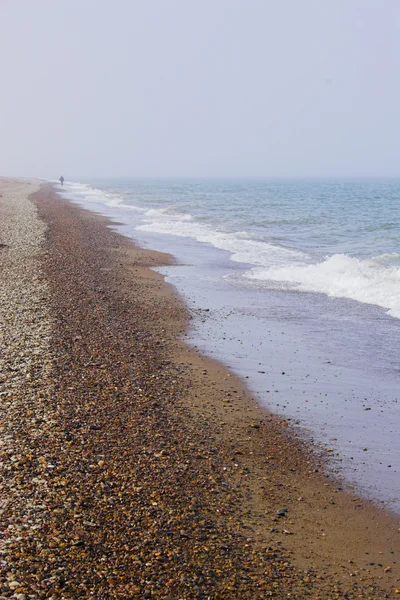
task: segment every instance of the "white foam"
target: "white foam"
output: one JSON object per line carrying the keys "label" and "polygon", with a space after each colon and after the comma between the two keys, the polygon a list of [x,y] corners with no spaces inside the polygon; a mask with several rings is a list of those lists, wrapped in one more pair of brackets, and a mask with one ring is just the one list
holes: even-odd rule
{"label": "white foam", "polygon": [[123,211],[134,211],[142,216],[142,223],[135,227],[142,231],[190,238],[228,252],[232,261],[253,266],[251,270],[245,273],[244,277],[253,281],[273,283],[278,288],[325,294],[332,297],[347,298],[361,302],[380,306],[386,309],[391,316],[400,318],[400,254],[383,254],[367,260],[362,260],[342,254],[335,254],[316,264],[308,254],[258,239],[254,234],[243,231],[229,232],[215,228],[187,212],[181,212],[174,206],[151,208],[135,205],[131,199],[127,205],[119,194],[105,192],[82,183],[68,182],[56,186],[64,197],[81,203],[88,208],[92,205],[103,205],[109,210],[114,210],[117,218],[123,220]]}
{"label": "white foam", "polygon": [[[211,225],[198,220],[188,212],[180,212],[173,206],[169,205],[164,207],[152,208],[140,207],[131,203],[126,205],[122,198],[116,194],[107,193],[83,183],[65,181],[63,187],[57,186],[59,190],[65,198],[74,200],[82,203],[89,208],[91,204],[101,204],[108,208],[114,208],[139,211],[143,213],[143,224],[137,226],[137,230],[183,237],[187,237],[202,243],[210,244],[216,248],[230,252],[232,261],[251,265],[274,266],[285,265],[294,261],[307,260],[307,256],[303,253],[259,240],[254,239],[254,235],[243,231],[235,232],[227,232],[213,228]],[[119,211],[117,217],[122,218]]]}
{"label": "white foam", "polygon": [[123,198],[119,195],[115,193],[102,191],[102,190],[94,188],[87,184],[77,182],[65,181],[62,187],[58,182],[55,186],[64,198],[79,202],[90,209],[90,204],[102,205],[108,208],[121,208],[133,211],[144,212],[144,210],[133,204],[125,204]]}
{"label": "white foam", "polygon": [[256,267],[244,275],[250,279],[262,281],[271,281],[288,284],[301,291],[320,293],[333,297],[352,299],[364,303],[378,305],[388,310],[388,313],[394,317],[400,318],[400,265],[400,255],[383,255],[366,260],[362,260],[342,254],[336,254],[317,264],[288,264],[284,266],[266,267]]}
{"label": "white foam", "polygon": [[[163,215],[159,214],[157,216],[162,217],[139,226],[138,230],[191,238],[199,242],[210,244],[216,248],[230,252],[232,261],[254,265],[275,265],[286,264],[291,261],[305,259],[305,254],[279,246],[251,239],[242,232],[232,233],[217,230],[206,224],[195,221],[190,215],[168,216],[164,211]],[[145,215],[155,217],[154,210],[151,215]]]}

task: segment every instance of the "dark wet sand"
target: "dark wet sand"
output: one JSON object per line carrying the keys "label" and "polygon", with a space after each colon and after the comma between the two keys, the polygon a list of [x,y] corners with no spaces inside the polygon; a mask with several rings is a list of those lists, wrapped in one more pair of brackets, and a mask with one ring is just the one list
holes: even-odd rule
{"label": "dark wet sand", "polygon": [[51,382],[43,390],[42,401],[54,409],[50,436],[47,425],[29,440],[30,460],[26,462],[26,481],[38,475],[44,463],[53,465],[48,472],[48,484],[34,500],[46,506],[46,521],[33,537],[22,537],[8,558],[20,587],[17,592],[33,598],[165,598],[172,599],[391,598],[400,586],[400,519],[340,490],[323,473],[323,464],[287,426],[256,406],[241,382],[221,365],[190,350],[178,339],[190,321],[188,310],[162,277],[148,268],[171,261],[171,257],[139,248],[108,228],[104,219],[61,200],[46,186],[32,197],[49,228],[44,269],[51,291],[54,334],[51,348],[56,359]]}

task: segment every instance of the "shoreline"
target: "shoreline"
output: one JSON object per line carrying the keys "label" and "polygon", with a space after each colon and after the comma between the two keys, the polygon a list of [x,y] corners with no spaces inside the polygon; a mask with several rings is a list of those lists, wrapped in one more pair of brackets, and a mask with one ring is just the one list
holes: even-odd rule
{"label": "shoreline", "polygon": [[[400,567],[396,561],[400,543],[399,517],[337,489],[338,484],[326,477],[316,458],[286,424],[257,405],[242,382],[225,367],[187,347],[180,337],[189,323],[189,310],[160,274],[150,270],[172,257],[141,249],[108,227],[107,219],[62,200],[48,187],[42,187],[33,199],[48,228],[44,269],[50,288],[54,327],[53,416],[62,441],[52,440],[58,480],[70,479],[67,488],[71,498],[63,503],[63,485],[52,488],[53,509],[49,518],[57,530],[55,546],[48,531],[42,534],[49,546],[46,554],[58,564],[66,555],[90,567],[92,589],[101,597],[196,598],[205,593],[214,598],[319,597],[390,598],[399,585]],[[89,597],[75,586],[81,573],[78,566],[69,589],[55,589],[52,598]],[[94,574],[109,550],[114,563],[124,565],[124,574],[108,565],[103,579]],[[127,534],[137,513],[141,517],[135,524],[136,547]],[[76,498],[91,495],[77,511]],[[72,525],[75,512],[84,513],[77,524]],[[107,530],[108,512],[116,516]],[[105,518],[102,527],[89,524]],[[61,541],[72,537],[76,546]],[[46,471],[49,480],[54,479],[53,471]],[[121,549],[125,540],[128,550]]]}
{"label": "shoreline", "polygon": [[[317,447],[328,449],[333,470],[351,490],[400,514],[399,484],[400,450],[397,432],[400,425],[397,362],[400,347],[397,334],[400,321],[384,314],[383,309],[351,300],[330,298],[323,294],[277,289],[249,284],[250,265],[238,263],[231,252],[218,249],[211,239],[206,243],[196,240],[198,218],[173,208],[174,187],[162,185],[164,201],[159,197],[160,191],[157,181],[153,182],[153,200],[149,188],[133,182],[83,184],[70,182],[64,190],[55,186],[61,197],[118,222],[115,229],[142,247],[170,253],[176,258],[176,264],[157,269],[177,291],[191,311],[190,329],[183,337],[193,347],[225,364],[245,381],[258,403],[295,425]],[[187,235],[182,235],[182,220],[189,219]],[[218,227],[210,218],[211,231],[218,236]],[[158,225],[173,234],[156,233]],[[160,213],[145,210],[154,205],[161,209]],[[181,190],[191,191],[186,185]]]}

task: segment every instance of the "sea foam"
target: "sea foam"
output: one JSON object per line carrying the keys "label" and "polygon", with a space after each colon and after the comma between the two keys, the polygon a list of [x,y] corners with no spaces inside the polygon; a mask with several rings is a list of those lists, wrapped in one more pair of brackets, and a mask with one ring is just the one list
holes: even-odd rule
{"label": "sea foam", "polygon": [[400,261],[400,256],[396,254],[379,256],[366,260],[362,260],[342,254],[336,254],[317,264],[292,264],[280,267],[256,267],[245,274],[246,278],[261,281],[271,281],[279,283],[291,284],[292,288],[300,291],[326,294],[326,296],[352,299],[364,303],[377,305],[387,309],[389,314],[394,317],[400,318],[400,269],[398,265]]}
{"label": "sea foam", "polygon": [[[129,214],[136,214],[134,228],[139,231],[188,238],[227,252],[231,261],[243,264],[241,282],[271,288],[323,294],[332,297],[345,298],[382,307],[393,317],[400,318],[400,255],[391,252],[367,258],[358,258],[346,253],[334,253],[325,257],[314,252],[288,246],[267,235],[268,227],[261,232],[248,221],[249,230],[232,229],[232,222],[226,227],[222,219],[220,223],[213,221],[208,213],[191,213],[178,197],[167,203],[161,198],[164,204],[155,202],[151,207],[136,200],[132,194],[117,193],[111,188],[101,190],[84,183],[65,182],[64,186],[56,185],[64,197],[79,202],[88,207],[101,205],[107,208],[107,213],[124,222],[124,214],[129,221]],[[293,221],[293,231],[298,230],[299,221],[298,216]],[[184,197],[187,205],[192,201],[190,195]],[[280,227],[287,227],[288,222],[282,220]],[[201,204],[194,203],[195,210]]]}

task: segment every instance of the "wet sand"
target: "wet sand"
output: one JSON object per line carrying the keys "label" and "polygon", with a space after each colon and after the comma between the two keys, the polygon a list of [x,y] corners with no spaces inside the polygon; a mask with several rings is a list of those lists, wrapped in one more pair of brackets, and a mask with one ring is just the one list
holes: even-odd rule
{"label": "wet sand", "polygon": [[337,484],[324,475],[323,456],[317,458],[289,426],[258,407],[241,382],[223,366],[187,348],[179,337],[190,325],[190,313],[176,294],[151,267],[167,263],[172,257],[138,248],[107,227],[106,220],[62,200],[47,186],[31,197],[48,229],[41,261],[42,275],[47,284],[52,330],[49,343],[51,373],[31,369],[29,380],[4,398],[14,406],[14,459],[3,455],[3,464],[8,467],[2,491],[7,495],[7,477],[18,482],[18,493],[1,509],[6,541],[12,525],[18,532],[3,547],[0,597],[39,598],[376,598],[395,597],[400,584],[399,551],[400,545],[399,518],[339,489]]}

